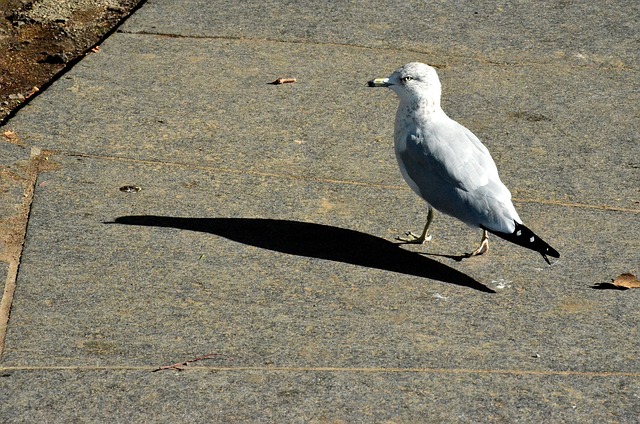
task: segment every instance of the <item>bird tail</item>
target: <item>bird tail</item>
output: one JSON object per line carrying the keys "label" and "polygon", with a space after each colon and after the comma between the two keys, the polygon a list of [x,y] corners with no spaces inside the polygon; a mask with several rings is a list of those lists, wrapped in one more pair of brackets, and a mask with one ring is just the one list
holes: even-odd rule
{"label": "bird tail", "polygon": [[515,230],[511,233],[498,232],[482,227],[484,229],[499,237],[518,245],[528,248],[535,251],[539,252],[547,263],[550,264],[547,255],[558,259],[561,255],[547,243],[535,234],[528,228],[525,225],[515,222]]}

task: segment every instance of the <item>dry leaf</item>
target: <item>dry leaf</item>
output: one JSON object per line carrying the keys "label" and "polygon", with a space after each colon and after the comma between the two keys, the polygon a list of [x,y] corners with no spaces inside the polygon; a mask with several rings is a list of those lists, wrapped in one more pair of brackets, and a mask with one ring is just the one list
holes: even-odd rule
{"label": "dry leaf", "polygon": [[640,288],[640,282],[635,275],[629,273],[625,273],[620,275],[613,280],[612,284],[617,287],[627,289],[636,288]]}
{"label": "dry leaf", "polygon": [[36,93],[39,92],[39,88],[35,86],[27,93],[26,98],[28,98],[32,96]]}
{"label": "dry leaf", "polygon": [[100,52],[100,46],[96,46],[91,49],[91,50],[93,53],[97,53]]}
{"label": "dry leaf", "polygon": [[13,131],[8,130],[3,133],[3,135],[9,143],[16,144],[20,145],[21,143],[17,134]]}
{"label": "dry leaf", "polygon": [[294,78],[279,78],[268,84],[276,85],[288,83],[295,83],[297,80]]}

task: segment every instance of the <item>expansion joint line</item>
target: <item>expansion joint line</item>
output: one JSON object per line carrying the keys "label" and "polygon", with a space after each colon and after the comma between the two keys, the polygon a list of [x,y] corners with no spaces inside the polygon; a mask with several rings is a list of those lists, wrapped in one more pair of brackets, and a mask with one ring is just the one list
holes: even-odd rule
{"label": "expansion joint line", "polygon": [[[289,367],[267,366],[238,366],[234,367],[216,366],[185,366],[178,368],[166,367],[166,370],[178,371],[207,372],[255,372],[278,373],[295,373],[308,372],[323,373],[404,374],[444,374],[489,375],[545,376],[600,378],[640,378],[640,373],[623,371],[578,371],[556,370],[498,369],[433,368],[371,367],[319,367],[293,366]],[[165,368],[155,366],[135,365],[103,365],[35,366],[10,366],[0,367],[0,372],[25,371],[71,371],[80,372],[113,371],[155,372]]]}
{"label": "expansion joint line", "polygon": [[[315,177],[311,176],[278,173],[272,172],[255,171],[250,169],[235,169],[206,165],[198,165],[150,159],[145,160],[141,159],[74,152],[56,151],[53,150],[48,152],[54,154],[58,154],[71,157],[78,157],[90,159],[118,161],[154,165],[160,165],[201,170],[209,172],[231,174],[305,181],[323,183],[371,187],[380,189],[399,190],[405,190],[407,186],[395,184],[385,184],[372,182]],[[640,214],[640,209],[628,208],[615,206],[583,203],[545,199],[521,198],[513,198],[513,202],[537,204],[570,208],[599,210],[637,214]]]}

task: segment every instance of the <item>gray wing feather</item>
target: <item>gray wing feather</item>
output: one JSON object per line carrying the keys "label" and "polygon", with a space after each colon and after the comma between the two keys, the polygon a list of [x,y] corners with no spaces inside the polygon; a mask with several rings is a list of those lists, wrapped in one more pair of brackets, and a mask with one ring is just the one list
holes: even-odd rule
{"label": "gray wing feather", "polygon": [[515,227],[514,220],[520,221],[516,211],[511,202],[511,194],[500,180],[497,168],[488,150],[472,132],[452,119],[447,122],[418,128],[412,128],[405,132],[405,148],[397,153],[403,174],[411,186],[429,203],[440,211],[453,216],[471,225],[482,225],[490,229],[507,232]]}

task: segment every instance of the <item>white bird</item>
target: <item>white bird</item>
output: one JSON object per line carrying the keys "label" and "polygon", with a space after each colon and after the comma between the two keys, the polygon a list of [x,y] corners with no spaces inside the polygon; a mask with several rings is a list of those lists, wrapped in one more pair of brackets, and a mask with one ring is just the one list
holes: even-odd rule
{"label": "white bird", "polygon": [[421,243],[432,238],[428,232],[434,215],[433,209],[456,218],[470,226],[482,228],[483,232],[480,245],[472,252],[464,255],[468,257],[482,254],[488,251],[488,231],[506,240],[539,252],[548,264],[547,255],[558,258],[559,253],[531,231],[522,222],[512,203],[510,190],[500,181],[497,168],[488,150],[470,130],[447,116],[440,106],[441,85],[435,69],[423,63],[413,62],[403,66],[386,78],[378,78],[368,82],[369,87],[390,87],[398,96],[400,101],[395,120],[394,147],[401,174],[412,190],[428,203],[427,222],[420,237],[408,231],[405,238],[397,238],[407,243]]}

